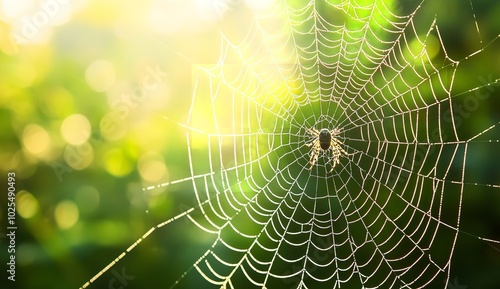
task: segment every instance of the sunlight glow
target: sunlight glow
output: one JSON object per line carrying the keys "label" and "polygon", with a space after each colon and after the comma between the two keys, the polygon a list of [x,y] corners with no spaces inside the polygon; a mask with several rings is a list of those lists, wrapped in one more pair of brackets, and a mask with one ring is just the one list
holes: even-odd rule
{"label": "sunlight glow", "polygon": [[250,7],[252,9],[259,12],[272,10],[271,9],[274,7],[276,1],[274,0],[245,0],[246,5]]}

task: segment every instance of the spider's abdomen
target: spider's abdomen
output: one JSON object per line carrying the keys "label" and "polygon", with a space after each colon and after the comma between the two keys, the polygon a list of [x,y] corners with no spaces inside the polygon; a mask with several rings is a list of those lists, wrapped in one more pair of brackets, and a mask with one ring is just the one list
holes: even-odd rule
{"label": "spider's abdomen", "polygon": [[319,134],[319,142],[320,146],[323,150],[327,150],[330,146],[332,137],[330,131],[326,129],[321,129],[320,133]]}

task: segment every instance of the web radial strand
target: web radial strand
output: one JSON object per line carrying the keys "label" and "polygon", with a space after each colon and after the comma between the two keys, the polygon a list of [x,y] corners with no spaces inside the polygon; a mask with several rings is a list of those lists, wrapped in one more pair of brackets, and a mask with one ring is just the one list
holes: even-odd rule
{"label": "web radial strand", "polygon": [[[215,65],[195,65],[192,101],[185,126],[191,176],[178,182],[191,182],[196,197],[195,210],[189,210],[188,218],[205,232],[216,235],[214,243],[180,279],[176,286],[196,274],[208,283],[221,288],[398,288],[447,287],[450,277],[451,259],[458,236],[467,157],[470,142],[497,128],[497,123],[469,138],[460,135],[453,101],[461,95],[452,93],[460,61],[451,60],[446,51],[435,18],[415,20],[425,1],[418,3],[406,14],[396,2],[386,1],[324,1],[278,1],[268,12],[255,12],[243,38],[221,30],[219,59]],[[332,150],[321,150],[310,171],[310,128],[340,130],[335,138],[346,152],[332,171]]]}
{"label": "web radial strand", "polygon": [[[442,53],[442,61],[435,61],[426,50],[427,40],[440,38],[433,22],[422,32],[413,23],[414,13],[399,17],[380,1],[364,6],[314,1],[299,7],[281,1],[271,15],[257,15],[244,40],[236,42],[223,34],[221,59],[216,67],[200,67],[196,80],[201,89],[195,91],[189,122],[194,126],[202,121],[209,134],[199,136],[194,130],[188,136],[195,144],[191,148],[192,175],[212,172],[193,182],[203,215],[194,221],[206,231],[218,233],[218,237],[211,249],[195,264],[198,273],[210,283],[231,287],[233,279],[244,279],[256,287],[271,287],[276,284],[298,287],[328,286],[334,288],[349,286],[414,288],[428,285],[440,276],[446,280],[457,235],[464,175],[466,144],[457,137],[455,124],[445,126],[439,117],[443,111],[451,108],[451,88],[457,63]],[[347,150],[355,153],[329,176],[322,173],[325,163],[320,163],[310,172],[305,169],[307,160],[303,155],[304,134],[306,127],[339,126],[345,132],[339,137],[348,141]],[[442,136],[446,134],[455,138],[445,142]],[[208,116],[195,114],[208,109]]]}

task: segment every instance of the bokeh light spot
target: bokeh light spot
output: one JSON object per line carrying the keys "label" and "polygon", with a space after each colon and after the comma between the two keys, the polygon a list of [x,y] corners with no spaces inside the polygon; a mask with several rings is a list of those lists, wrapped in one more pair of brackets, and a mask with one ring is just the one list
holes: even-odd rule
{"label": "bokeh light spot", "polygon": [[143,179],[150,182],[154,182],[159,180],[164,177],[167,173],[167,168],[163,158],[160,154],[156,153],[146,153],[141,156],[138,161],[138,169],[140,174]]}
{"label": "bokeh light spot", "polygon": [[[432,35],[425,36],[425,41],[423,44],[419,38],[416,38],[409,42],[407,50],[404,54],[408,59],[413,59],[422,58],[424,63],[435,58],[438,54],[440,52],[441,48],[440,42],[438,38]],[[415,64],[423,64],[418,62]]]}
{"label": "bokeh light spot", "polygon": [[426,42],[426,50],[428,54],[430,59],[432,59],[440,52],[441,48],[440,42],[438,38],[432,34],[428,36]]}
{"label": "bokeh light spot", "polygon": [[90,64],[87,68],[85,72],[85,78],[89,86],[94,90],[98,92],[103,92],[109,89],[114,83],[116,79],[116,74],[115,70],[113,66],[109,61],[105,60],[99,59]]}
{"label": "bokeh light spot", "polygon": [[31,124],[26,126],[23,133],[23,143],[27,150],[34,155],[42,157],[47,154],[50,147],[51,143],[50,137],[46,130],[40,126],[35,124]]}
{"label": "bokeh light spot", "polygon": [[88,140],[91,134],[91,128],[90,123],[86,117],[80,114],[73,114],[64,119],[61,126],[61,133],[63,137],[69,144],[76,145],[80,145],[84,143],[84,142]]}
{"label": "bokeh light spot", "polygon": [[78,208],[74,202],[67,200],[59,202],[54,212],[54,216],[57,224],[59,228],[64,229],[68,229],[75,225],[79,218],[79,212]]}
{"label": "bokeh light spot", "polygon": [[39,210],[39,203],[37,199],[30,193],[28,191],[22,190],[17,194],[16,199],[16,207],[18,214],[22,217],[26,219],[32,218]]}

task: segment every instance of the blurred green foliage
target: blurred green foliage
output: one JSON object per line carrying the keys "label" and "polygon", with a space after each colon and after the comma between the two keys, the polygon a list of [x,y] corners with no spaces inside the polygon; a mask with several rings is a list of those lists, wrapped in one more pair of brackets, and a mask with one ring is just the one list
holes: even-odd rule
{"label": "blurred green foliage", "polygon": [[[192,93],[191,63],[213,63],[218,55],[217,29],[243,24],[232,18],[221,24],[208,19],[190,17],[189,5],[174,1],[129,1],[125,3],[109,1],[84,1],[71,7],[60,4],[53,23],[38,25],[32,20],[29,29],[24,22],[8,19],[6,9],[0,22],[0,159],[2,178],[10,171],[16,172],[18,195],[17,238],[17,280],[15,284],[18,288],[78,288],[153,226],[176,215],[193,204],[194,191],[190,183],[174,192],[163,189],[144,192],[141,188],[189,176],[189,169],[185,129],[176,123],[185,120],[190,106]],[[455,77],[455,86],[458,92],[482,85],[475,75],[500,77],[499,39],[490,44],[500,30],[500,6],[494,1],[473,1],[475,14],[481,31],[482,45],[479,40],[469,2],[450,3],[435,7],[434,1],[426,1],[416,19],[429,26],[438,10],[438,23],[448,55],[458,59],[486,46],[479,56],[463,62]],[[115,273],[124,270],[135,277],[126,288],[151,288],[168,287],[204,253],[216,237],[201,232],[193,224],[181,221],[153,234],[114,267]],[[500,254],[486,244],[464,233],[458,240],[451,274],[472,288],[491,288],[499,283]],[[462,231],[500,239],[500,195],[497,188],[473,187],[463,198]],[[485,144],[472,148],[470,161],[477,170],[468,171],[469,182],[498,183],[498,155],[483,155],[484,151],[498,151],[498,144]],[[481,107],[481,112],[466,120],[461,128],[462,140],[499,121],[499,94],[496,86],[487,106]],[[108,271],[92,288],[105,288],[113,279],[114,273]],[[6,224],[5,198],[1,198],[0,223]],[[402,11],[413,11],[417,1],[408,1],[400,7]],[[5,239],[0,239],[2,262],[6,259]],[[29,43],[17,43],[9,34],[15,33]],[[44,10],[35,4],[29,15]],[[500,139],[498,126],[491,139]],[[2,288],[8,284],[3,269]]]}

